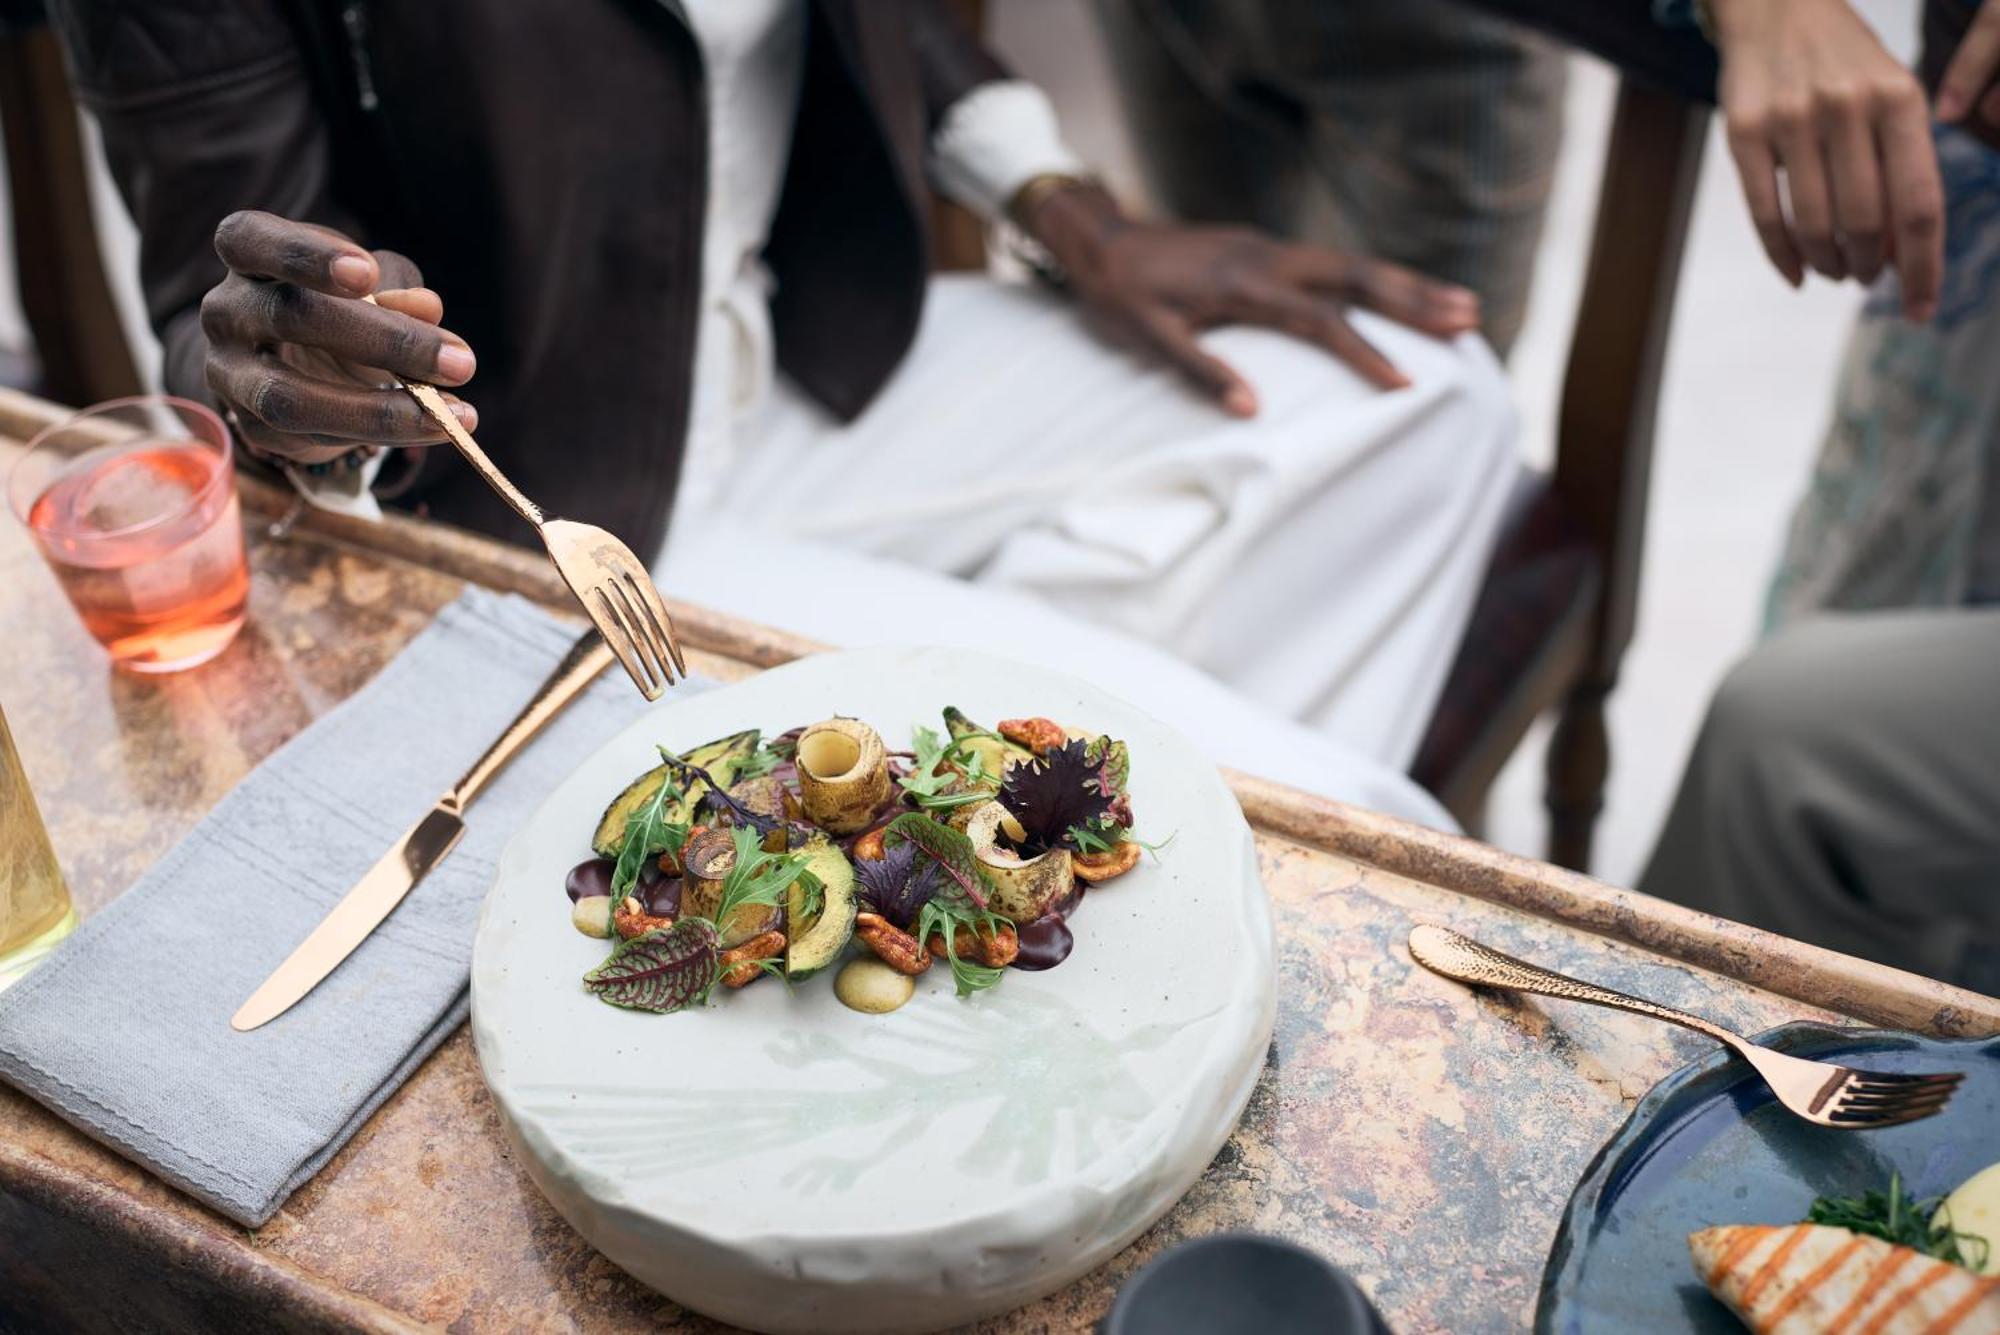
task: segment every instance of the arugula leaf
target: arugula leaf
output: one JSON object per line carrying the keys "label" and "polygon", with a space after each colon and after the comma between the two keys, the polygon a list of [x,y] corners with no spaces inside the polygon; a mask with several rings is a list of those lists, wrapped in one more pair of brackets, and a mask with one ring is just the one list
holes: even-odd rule
{"label": "arugula leaf", "polygon": [[916,725],[912,728],[914,762],[911,772],[898,778],[898,783],[912,802],[924,811],[944,811],[989,800],[997,786],[997,777],[985,773],[983,757],[973,751],[964,759],[959,758],[962,747],[976,737],[994,736],[984,732],[948,741],[928,726]]}
{"label": "arugula leaf", "polygon": [[724,970],[719,970],[718,981],[721,973],[747,967],[783,978],[789,983],[790,979],[786,972],[784,956],[781,954],[776,956],[738,962],[729,966]]}
{"label": "arugula leaf", "polygon": [[1853,1232],[1878,1237],[1935,1258],[1976,1271],[1982,1270],[1989,1254],[1988,1239],[1954,1229],[1948,1220],[1933,1222],[1942,1197],[1914,1201],[1904,1194],[1899,1173],[1892,1170],[1886,1194],[1871,1190],[1856,1198],[1820,1197],[1813,1201],[1805,1222],[1849,1229]]}
{"label": "arugula leaf", "polygon": [[[670,775],[665,777],[651,800],[628,818],[625,838],[611,878],[611,898],[615,905],[635,886],[646,859],[669,851],[677,857],[688,836],[689,825],[669,820],[666,814],[668,806],[680,797],[682,791],[672,783]],[[671,763],[675,759],[664,747],[658,747],[661,756]]]}
{"label": "arugula leaf", "polygon": [[715,919],[716,924],[728,922],[735,911],[746,906],[773,906],[778,904],[792,884],[808,873],[804,858],[787,853],[773,853],[763,850],[761,836],[755,829],[738,826],[730,830],[736,856],[721,889]]}
{"label": "arugula leaf", "polygon": [[1089,854],[1109,852],[1120,839],[1106,837],[1101,825],[1093,823],[1088,825],[1071,825],[1067,832],[1067,842],[1078,852]]}
{"label": "arugula leaf", "polygon": [[606,960],[583,976],[584,986],[601,1000],[615,1006],[658,1013],[678,1011],[705,1001],[718,976],[719,938],[713,925],[699,918],[684,918],[668,928],[654,930],[618,944]]}
{"label": "arugula leaf", "polygon": [[981,965],[959,958],[956,949],[956,929],[962,925],[976,932],[983,927],[996,933],[1001,926],[1013,926],[1010,920],[985,908],[971,909],[941,897],[935,897],[925,903],[913,934],[920,943],[927,943],[933,934],[941,932],[958,997],[965,997],[998,984],[1004,973],[1004,969]]}
{"label": "arugula leaf", "polygon": [[803,730],[795,729],[766,740],[744,761],[737,774],[738,781],[763,777],[796,760],[798,738]]}
{"label": "arugula leaf", "polygon": [[912,844],[938,866],[972,907],[985,911],[989,898],[997,888],[979,862],[968,836],[921,813],[909,812],[896,817],[884,830],[885,850],[905,842]]}
{"label": "arugula leaf", "polygon": [[803,891],[800,912],[803,918],[809,920],[818,916],[824,909],[825,885],[821,878],[809,870],[802,870],[796,881]]}
{"label": "arugula leaf", "polygon": [[774,771],[782,762],[781,758],[767,747],[760,747],[744,760],[738,770],[738,782],[765,777]]}
{"label": "arugula leaf", "polygon": [[1157,858],[1160,851],[1172,843],[1178,832],[1156,843],[1142,839],[1129,830],[1118,827],[1115,823],[1102,823],[1089,826],[1071,826],[1068,832],[1068,841],[1077,852],[1088,854],[1108,852],[1122,842],[1132,842]]}

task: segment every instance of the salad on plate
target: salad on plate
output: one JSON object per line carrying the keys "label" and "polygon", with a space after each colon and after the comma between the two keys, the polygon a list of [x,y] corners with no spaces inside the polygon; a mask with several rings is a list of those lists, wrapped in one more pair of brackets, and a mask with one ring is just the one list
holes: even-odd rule
{"label": "salad on plate", "polygon": [[962,998],[999,984],[1008,968],[1043,970],[1062,963],[1075,943],[1067,922],[1088,888],[1128,874],[1150,847],[1134,834],[1128,744],[1037,717],[1009,719],[990,729],[947,707],[942,730],[914,727],[909,749],[892,751],[875,727],[841,716],[767,737],[751,728],[677,754],[659,747],[660,761],[614,795],[590,837],[592,855],[566,877],[572,924],[585,936],[616,941],[607,958],[583,975],[583,986],[609,1005],[659,1014],[691,1009],[773,974],[797,984],[836,967],[835,993],[849,1008],[868,1013],[892,1012],[914,996],[915,979],[941,963]]}

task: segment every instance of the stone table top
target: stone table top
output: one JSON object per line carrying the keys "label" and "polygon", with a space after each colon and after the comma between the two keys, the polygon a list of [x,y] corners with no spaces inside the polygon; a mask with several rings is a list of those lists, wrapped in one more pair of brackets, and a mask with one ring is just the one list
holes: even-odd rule
{"label": "stone table top", "polygon": [[[1474,993],[1417,969],[1402,945],[1412,923],[1444,922],[1502,949],[1756,1031],[1789,1019],[1858,1019],[1947,1033],[2000,1031],[2000,1002],[1668,906],[1567,872],[1240,775],[1230,776],[1258,837],[1278,935],[1280,1012],[1264,1075],[1237,1132],[1193,1190],[1153,1229],[1105,1267],[1055,1295],[977,1328],[996,1333],[1088,1330],[1130,1272],[1173,1241],[1223,1229],[1252,1229],[1296,1240],[1351,1272],[1399,1332],[1515,1330],[1527,1324],[1556,1220],[1585,1165],[1653,1081],[1709,1049],[1703,1039],[1632,1016],[1559,1002]],[[467,1035],[455,1035],[265,1227],[248,1232],[193,1203],[11,1091],[0,1088],[0,1329],[706,1332],[721,1328],[637,1284],[596,1253],[544,1202],[505,1147]],[[249,626],[212,665],[151,680],[110,672],[17,525],[0,521],[0,697],[81,912],[108,904],[268,753],[368,680],[471,578],[553,597],[532,556],[410,520],[370,530],[317,517],[274,539],[258,511],[276,499],[247,484],[253,577]],[[676,612],[701,671],[738,676],[811,647],[697,608]],[[23,416],[34,404],[0,397],[0,434]]]}

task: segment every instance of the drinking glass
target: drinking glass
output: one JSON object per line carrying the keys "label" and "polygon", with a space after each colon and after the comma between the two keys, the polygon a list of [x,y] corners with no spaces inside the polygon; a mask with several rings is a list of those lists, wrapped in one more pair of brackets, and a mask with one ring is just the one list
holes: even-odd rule
{"label": "drinking glass", "polygon": [[118,667],[145,673],[171,672],[204,663],[225,649],[243,624],[248,580],[229,433],[214,413],[196,402],[146,395],[93,406],[39,433],[13,470],[8,489],[10,505],[30,531],[83,622]]}
{"label": "drinking glass", "polygon": [[4,713],[0,711],[0,988],[17,979],[74,929],[77,919],[9,732]]}

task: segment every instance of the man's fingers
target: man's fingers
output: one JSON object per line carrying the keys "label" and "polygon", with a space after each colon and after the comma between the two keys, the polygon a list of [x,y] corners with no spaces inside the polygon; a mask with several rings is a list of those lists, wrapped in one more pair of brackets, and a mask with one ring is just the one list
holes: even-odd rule
{"label": "man's fingers", "polygon": [[431,324],[377,304],[326,295],[288,283],[227,280],[202,302],[202,326],[212,345],[234,344],[258,347],[278,342],[314,348],[354,364],[382,368],[402,378],[460,385],[470,378],[477,363],[462,338]]}
{"label": "man's fingers", "polygon": [[1162,357],[1175,367],[1203,394],[1216,400],[1234,417],[1251,417],[1257,410],[1257,399],[1249,384],[1225,363],[1202,350],[1191,325],[1182,317],[1170,311],[1156,308],[1138,312],[1135,317],[1147,343]]}
{"label": "man's fingers", "polygon": [[1423,331],[1446,337],[1478,328],[1480,313],[1478,295],[1465,287],[1439,281],[1394,263],[1345,256],[1316,246],[1289,246],[1279,273]]}
{"label": "man's fingers", "polygon": [[332,441],[324,438],[291,436],[276,431],[253,418],[235,412],[231,424],[239,439],[258,452],[293,464],[308,465],[330,462],[353,451],[357,447],[352,441]]}
{"label": "man's fingers", "polygon": [[[253,420],[285,436],[330,438],[348,442],[404,446],[430,444],[444,439],[443,433],[411,396],[400,389],[369,389],[339,385],[305,376],[269,353],[211,352],[208,367],[209,382],[221,401],[234,408],[240,418]],[[471,414],[460,412],[461,421]]]}
{"label": "man's fingers", "polygon": [[1953,122],[1963,118],[1972,108],[2000,71],[2000,2],[1986,0],[1966,30],[1939,83],[1936,106],[1938,120]]}
{"label": "man's fingers", "polygon": [[1804,125],[1782,134],[1777,143],[1785,178],[1797,243],[1810,267],[1830,278],[1841,281],[1848,273],[1836,240],[1832,202],[1823,148],[1817,135]]}
{"label": "man's fingers", "polygon": [[1740,130],[1732,124],[1728,140],[1756,231],[1769,259],[1792,286],[1797,287],[1803,279],[1803,263],[1784,217],[1776,174],[1776,161],[1767,140],[1758,129]]}
{"label": "man's fingers", "polygon": [[218,227],[215,236],[215,250],[228,268],[247,277],[285,281],[331,295],[360,296],[375,288],[380,271],[373,255],[329,229],[249,209],[228,215]]}
{"label": "man's fingers", "polygon": [[1322,347],[1378,388],[1391,389],[1404,388],[1411,382],[1387,357],[1356,332],[1337,306],[1274,283],[1255,286],[1248,295],[1242,314],[1247,321],[1280,329]]}
{"label": "man's fingers", "polygon": [[1841,114],[1826,125],[1827,160],[1839,242],[1847,269],[1862,283],[1872,282],[1882,267],[1884,249],[1885,205],[1882,195],[1882,176],[1877,163],[1877,146],[1871,122],[1862,114]]}
{"label": "man's fingers", "polygon": [[433,325],[439,324],[443,316],[443,304],[440,296],[428,288],[415,287],[400,289],[386,289],[375,294],[376,304],[383,309],[397,312]]}
{"label": "man's fingers", "polygon": [[1923,322],[1935,314],[1943,283],[1945,218],[1944,194],[1934,144],[1919,101],[1914,108],[1905,109],[1881,122],[1877,131],[1890,211],[1890,243],[1902,289],[1905,316]]}

